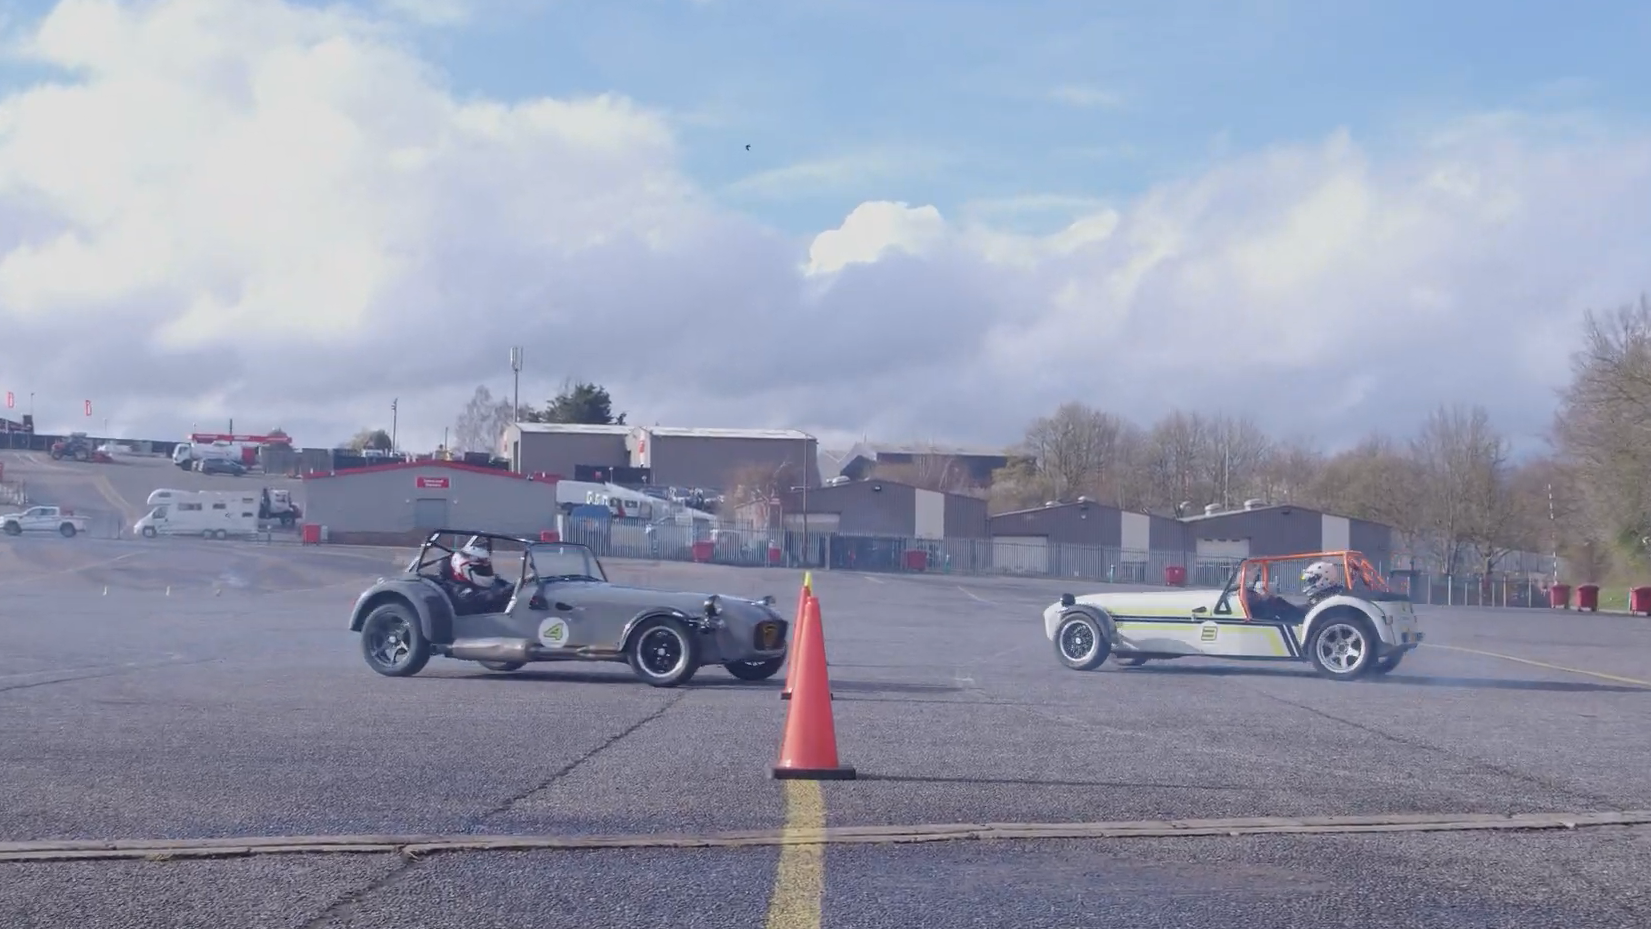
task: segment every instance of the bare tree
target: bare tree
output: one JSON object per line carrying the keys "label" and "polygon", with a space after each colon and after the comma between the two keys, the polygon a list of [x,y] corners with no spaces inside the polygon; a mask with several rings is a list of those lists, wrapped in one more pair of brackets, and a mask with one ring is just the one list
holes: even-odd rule
{"label": "bare tree", "polygon": [[1506,550],[1505,541],[1515,523],[1515,513],[1508,485],[1508,442],[1493,428],[1484,407],[1440,407],[1431,414],[1410,446],[1419,470],[1425,524],[1439,535],[1444,545],[1444,573],[1456,574],[1469,550],[1475,551],[1491,568]]}
{"label": "bare tree", "polygon": [[1183,515],[1194,515],[1204,504],[1217,502],[1218,489],[1213,480],[1209,462],[1211,443],[1210,424],[1198,414],[1175,411],[1155,423],[1148,434],[1140,461],[1147,487],[1145,504],[1150,508],[1176,510],[1184,503],[1193,508]]}
{"label": "bare tree", "polygon": [[1052,498],[1064,500],[1085,494],[1111,500],[1115,495],[1108,485],[1118,472],[1121,442],[1130,427],[1119,418],[1075,401],[1061,404],[1053,415],[1039,418],[1028,428],[1024,443],[1025,449],[1036,461],[1040,472],[1047,477]]}
{"label": "bare tree", "polygon": [[514,420],[510,400],[503,398],[495,399],[487,387],[483,384],[477,388],[454,424],[453,446],[455,451],[485,451],[491,454],[498,454],[499,439]]}
{"label": "bare tree", "polygon": [[872,473],[881,479],[909,484],[924,489],[956,494],[975,493],[985,496],[984,490],[976,486],[967,467],[961,459],[935,445],[917,447],[909,462],[891,463],[879,461]]}
{"label": "bare tree", "polygon": [[1576,546],[1596,545],[1608,550],[1621,567],[1643,567],[1646,562],[1646,538],[1651,535],[1651,304],[1643,295],[1638,303],[1603,315],[1588,313],[1584,321],[1583,346],[1572,359],[1572,381],[1563,392],[1554,430],[1555,444],[1571,468],[1575,496],[1587,526]]}

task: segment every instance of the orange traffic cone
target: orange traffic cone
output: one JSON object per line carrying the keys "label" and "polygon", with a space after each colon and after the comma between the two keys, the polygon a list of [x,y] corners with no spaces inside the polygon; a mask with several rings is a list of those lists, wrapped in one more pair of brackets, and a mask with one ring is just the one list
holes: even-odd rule
{"label": "orange traffic cone", "polygon": [[813,595],[811,588],[811,572],[806,572],[800,594],[792,632],[792,645],[787,667],[787,673],[785,683],[780,694],[782,701],[791,699],[796,677],[796,669],[798,665],[799,646],[804,638],[804,625],[807,619],[806,605]]}
{"label": "orange traffic cone", "polygon": [[827,668],[824,659],[823,636],[818,618],[818,600],[810,596],[807,602],[804,625],[804,641],[799,656],[795,696],[788,710],[784,734],[778,761],[772,770],[772,778],[822,780],[856,779],[855,768],[839,764]]}

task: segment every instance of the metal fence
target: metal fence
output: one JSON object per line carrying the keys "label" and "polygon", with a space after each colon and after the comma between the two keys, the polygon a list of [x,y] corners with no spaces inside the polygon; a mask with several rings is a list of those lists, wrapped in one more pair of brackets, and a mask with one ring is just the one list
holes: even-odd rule
{"label": "metal fence", "polygon": [[25,507],[30,503],[25,482],[0,482],[0,505],[20,507]]}
{"label": "metal fence", "polygon": [[[749,530],[711,530],[699,527],[650,524],[642,520],[618,519],[569,524],[567,540],[587,544],[600,556],[752,566],[849,570],[871,572],[1010,576],[1156,586],[1222,586],[1239,560],[1200,558],[1190,551],[1135,551],[1115,547],[1032,543],[999,539],[925,539],[812,532]],[[1448,577],[1409,569],[1394,569],[1389,562],[1371,561],[1395,590],[1409,594],[1418,604],[1546,607],[1549,564],[1528,566],[1536,570]]]}

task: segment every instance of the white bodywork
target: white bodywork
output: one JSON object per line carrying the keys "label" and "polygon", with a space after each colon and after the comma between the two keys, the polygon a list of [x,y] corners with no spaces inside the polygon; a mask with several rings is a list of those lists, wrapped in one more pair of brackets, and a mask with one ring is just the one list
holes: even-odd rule
{"label": "white bodywork", "polygon": [[[1085,605],[1102,609],[1117,630],[1112,649],[1121,655],[1136,652],[1153,654],[1245,658],[1300,659],[1316,618],[1338,605],[1352,607],[1370,616],[1378,636],[1386,646],[1408,647],[1419,641],[1419,622],[1409,600],[1370,600],[1355,594],[1340,593],[1318,602],[1295,624],[1267,618],[1248,619],[1242,612],[1236,590],[1226,600],[1230,613],[1215,614],[1223,590],[1208,589],[1086,594],[1075,598],[1074,607]],[[1046,637],[1053,641],[1063,615],[1073,609],[1055,601],[1042,612]]]}
{"label": "white bodywork", "polygon": [[64,524],[71,525],[76,533],[85,531],[88,518],[64,513],[58,506],[33,506],[21,512],[0,515],[0,529],[9,532],[62,532]]}
{"label": "white bodywork", "polygon": [[[169,491],[168,496],[134,524],[133,532],[141,536],[174,535],[192,535],[222,538],[257,534],[261,499],[258,491]],[[151,495],[151,502],[162,492]]]}

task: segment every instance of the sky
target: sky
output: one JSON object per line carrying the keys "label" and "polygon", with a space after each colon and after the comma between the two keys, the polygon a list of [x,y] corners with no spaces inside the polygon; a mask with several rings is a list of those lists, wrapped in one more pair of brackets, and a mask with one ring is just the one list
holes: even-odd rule
{"label": "sky", "polygon": [[1146,425],[1172,408],[1250,416],[1276,435],[1340,447],[1375,429],[1406,435],[1439,403],[1482,403],[1521,450],[1540,449],[1584,314],[1630,302],[1651,288],[1651,105],[1651,5],[1263,0],[1125,2],[926,0],[307,0],[0,0],[0,385],[39,428],[174,439],[193,428],[286,429],[302,445],[334,445],[363,427],[395,427],[403,447],[433,448],[479,383],[508,397],[510,346],[523,346],[522,400],[543,403],[566,378],[602,383],[634,424],[808,429],[830,447],[861,439],[1004,446],[1065,400],[1080,400]]}

